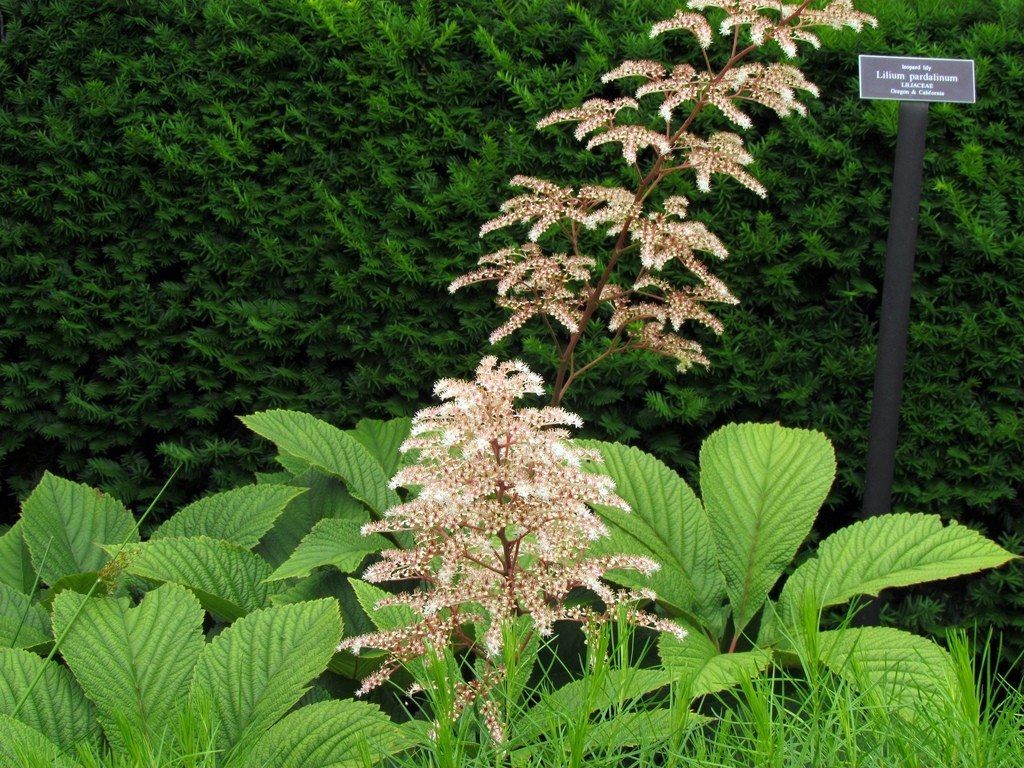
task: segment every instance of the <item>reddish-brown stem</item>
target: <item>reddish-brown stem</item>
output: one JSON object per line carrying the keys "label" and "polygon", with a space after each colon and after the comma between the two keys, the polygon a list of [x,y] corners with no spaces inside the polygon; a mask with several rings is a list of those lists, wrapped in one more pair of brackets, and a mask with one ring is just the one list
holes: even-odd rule
{"label": "reddish-brown stem", "polygon": [[733,636],[731,641],[727,652],[730,654],[735,653],[738,643],[740,636],[738,633]]}

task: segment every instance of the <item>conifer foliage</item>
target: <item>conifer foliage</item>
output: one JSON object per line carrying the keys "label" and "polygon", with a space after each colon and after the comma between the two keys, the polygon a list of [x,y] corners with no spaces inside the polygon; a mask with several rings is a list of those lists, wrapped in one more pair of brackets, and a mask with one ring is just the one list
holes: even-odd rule
{"label": "conifer foliage", "polygon": [[[480,244],[477,224],[495,217],[509,178],[524,170],[566,179],[596,179],[609,165],[559,129],[534,132],[536,120],[592,97],[621,98],[621,82],[599,86],[600,77],[623,60],[700,61],[700,40],[680,33],[648,38],[649,25],[676,12],[675,0],[360,2],[104,0],[7,0],[0,54],[0,473],[6,522],[46,469],[100,487],[129,504],[152,497],[176,460],[187,466],[168,494],[164,514],[212,488],[239,484],[264,450],[233,417],[267,408],[301,409],[350,426],[360,417],[408,414],[438,377],[469,375],[490,333],[509,317],[480,289],[449,295],[445,287],[499,243]],[[574,390],[566,406],[582,416],[592,436],[638,443],[693,478],[700,437],[729,420],[779,421],[824,430],[836,445],[840,475],[821,521],[830,530],[855,514],[862,475],[895,124],[895,106],[856,99],[856,52],[976,58],[979,103],[932,107],[896,493],[899,509],[942,514],[979,527],[1015,551],[1024,537],[1019,498],[1023,482],[1024,244],[1016,215],[1024,182],[1024,116],[1019,103],[1024,21],[1018,0],[935,2],[866,0],[857,7],[880,18],[879,29],[827,38],[821,52],[802,50],[800,66],[823,92],[805,119],[780,121],[760,106],[749,110],[751,170],[770,192],[766,200],[681,183],[677,193],[703,202],[686,220],[727,237],[730,259],[715,270],[741,304],[715,308],[727,331],[719,340],[697,328],[712,367],[676,379],[672,361],[626,355]],[[969,600],[917,600],[904,615],[921,628],[974,617],[1024,631],[1022,569],[1015,565],[969,586]],[[527,330],[494,350],[549,371],[546,332]],[[630,182],[625,170],[607,185]]]}

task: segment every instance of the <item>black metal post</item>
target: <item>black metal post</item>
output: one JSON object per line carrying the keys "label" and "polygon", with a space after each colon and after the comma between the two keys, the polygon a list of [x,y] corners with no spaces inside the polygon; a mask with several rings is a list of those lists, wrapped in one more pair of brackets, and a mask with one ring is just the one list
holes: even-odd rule
{"label": "black metal post", "polygon": [[[906,354],[914,260],[919,217],[928,108],[927,102],[901,102],[894,168],[891,209],[880,317],[862,516],[867,517],[890,512],[903,377]],[[877,623],[879,605],[876,599],[859,616],[862,623]]]}

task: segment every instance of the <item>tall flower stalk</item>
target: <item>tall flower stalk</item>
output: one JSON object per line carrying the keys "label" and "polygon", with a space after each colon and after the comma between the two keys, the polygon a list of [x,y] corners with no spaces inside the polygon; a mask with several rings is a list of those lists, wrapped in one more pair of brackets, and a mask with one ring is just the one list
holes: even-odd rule
{"label": "tall flower stalk", "polygon": [[[361,694],[381,684],[402,664],[454,645],[485,661],[483,674],[458,686],[457,715],[464,706],[486,692],[500,673],[504,632],[509,623],[525,616],[539,635],[549,635],[558,620],[585,622],[623,610],[632,623],[686,636],[678,625],[635,608],[637,602],[654,598],[652,594],[610,588],[601,578],[612,569],[633,569],[650,575],[659,565],[648,558],[625,555],[588,555],[589,544],[609,533],[590,507],[599,504],[628,510],[609,477],[585,470],[584,461],[600,461],[600,455],[570,443],[568,427],[582,426],[577,416],[557,407],[517,408],[514,402],[526,394],[542,395],[542,379],[518,361],[501,362],[490,356],[481,361],[473,381],[441,380],[435,389],[443,404],[419,411],[402,451],[415,452],[416,462],[400,470],[391,485],[419,489],[416,497],[386,511],[382,519],[364,526],[363,533],[410,532],[414,541],[411,548],[387,550],[362,576],[374,583],[412,581],[419,586],[379,602],[378,607],[402,605],[410,609],[417,620],[401,628],[347,638],[339,647],[357,652],[367,646],[390,652],[387,662],[362,682]],[[571,591],[581,587],[592,591],[604,605],[603,612],[565,602]],[[496,738],[501,736],[497,714],[486,708],[484,713]]]}
{"label": "tall flower stalk", "polygon": [[[602,82],[629,81],[636,84],[630,97],[591,99],[576,107],[555,111],[538,122],[538,129],[564,122],[576,123],[575,138],[587,141],[587,150],[615,143],[637,179],[632,188],[589,185],[576,188],[520,174],[510,183],[527,191],[503,203],[499,216],[481,227],[481,235],[513,225],[528,224],[527,243],[483,256],[477,269],[452,282],[451,292],[480,281],[497,281],[498,303],[512,312],[510,318],[490,335],[493,344],[539,316],[549,327],[558,357],[551,403],[558,406],[575,380],[611,355],[642,349],[676,359],[680,370],[709,363],[700,344],[682,333],[691,321],[720,334],[724,328],[710,307],[738,301],[704,263],[702,253],[721,260],[729,255],[724,243],[703,224],[688,218],[689,200],[681,195],[656,196],[668,176],[691,171],[701,192],[709,191],[714,177],[727,176],[762,197],[767,191],[747,169],[753,159],[738,134],[728,131],[697,132],[697,115],[710,110],[739,130],[753,125],[743,106],[759,103],[783,117],[807,112],[797,93],[818,95],[818,89],[792,64],[747,62],[753,52],[776,45],[787,58],[796,56],[798,44],[821,45],[813,28],[875,25],[875,18],[854,9],[851,0],[832,0],[815,9],[811,0],[793,4],[770,0],[688,0],[689,9],[653,25],[650,37],[682,32],[696,38],[703,60],[696,66],[682,62],[670,68],[655,60],[627,60],[603,76]],[[601,350],[588,360],[578,359],[580,341],[596,320],[611,334]],[[597,229],[614,238],[612,247],[588,254],[583,239],[584,231]],[[703,14],[691,11],[709,11],[721,17],[716,30]],[[648,107],[653,98],[661,101],[653,115]],[[546,251],[541,240],[561,243]]]}
{"label": "tall flower stalk", "polygon": [[[559,406],[570,386],[584,373],[612,355],[643,348],[675,359],[682,370],[708,362],[699,343],[683,334],[692,321],[721,334],[723,326],[711,307],[738,301],[704,263],[706,255],[723,260],[729,253],[719,236],[688,216],[691,201],[678,194],[656,195],[669,175],[693,172],[698,190],[708,192],[713,180],[725,175],[763,197],[767,191],[747,169],[752,160],[739,134],[724,130],[697,132],[697,116],[709,109],[740,130],[752,126],[743,106],[752,101],[783,115],[807,113],[796,92],[817,94],[817,88],[792,64],[746,62],[753,51],[774,44],[792,58],[799,43],[819,45],[814,26],[859,27],[875,19],[852,8],[851,0],[832,0],[820,8],[771,0],[689,0],[690,10],[709,10],[721,17],[715,30],[703,14],[683,10],[651,27],[651,37],[680,31],[696,37],[703,61],[699,66],[628,60],[604,75],[603,82],[633,81],[633,95],[613,99],[595,98],[541,119],[538,128],[571,121],[589,149],[615,143],[637,179],[633,187],[586,185],[577,188],[527,176],[515,176],[511,183],[525,191],[502,204],[500,215],[482,226],[481,235],[513,225],[528,225],[527,242],[482,256],[478,268],[451,283],[452,292],[476,282],[496,281],[499,303],[512,314],[490,337],[495,343],[539,316],[549,327],[559,356],[550,406],[540,408],[516,407],[519,397],[544,394],[542,379],[520,362],[483,358],[472,381],[442,379],[434,389],[443,404],[418,412],[402,451],[414,453],[414,462],[397,473],[391,485],[410,489],[410,499],[386,511],[382,519],[364,526],[364,533],[406,533],[413,546],[388,550],[362,574],[370,583],[410,582],[413,589],[384,598],[377,607],[404,606],[413,618],[407,625],[346,639],[340,647],[357,653],[366,646],[389,652],[386,662],[362,682],[361,694],[381,685],[401,665],[454,647],[477,658],[472,677],[453,681],[452,718],[477,699],[494,738],[502,739],[501,719],[489,692],[503,674],[508,627],[526,622],[534,634],[549,635],[558,620],[585,622],[614,615],[634,624],[686,636],[680,626],[639,608],[656,596],[645,590],[614,589],[602,579],[609,571],[631,569],[650,575],[659,565],[646,557],[589,554],[591,543],[609,533],[592,508],[603,506],[628,510],[609,477],[588,471],[583,463],[601,458],[571,442],[569,428],[582,426],[580,419]],[[611,333],[602,350],[588,360],[577,359],[581,338],[599,320]],[[612,247],[588,253],[584,234],[593,229],[615,239]],[[597,609],[568,601],[571,591],[587,588],[601,603]],[[653,117],[643,115],[650,99],[661,101]],[[548,247],[560,237],[562,248]]]}

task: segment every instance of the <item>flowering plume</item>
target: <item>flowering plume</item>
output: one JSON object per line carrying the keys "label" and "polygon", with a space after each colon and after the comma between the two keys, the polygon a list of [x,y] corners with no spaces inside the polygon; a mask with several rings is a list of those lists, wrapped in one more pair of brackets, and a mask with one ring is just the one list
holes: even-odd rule
{"label": "flowering plume", "polygon": [[594,263],[592,259],[564,254],[545,255],[541,248],[532,242],[519,247],[510,247],[482,257],[480,261],[481,267],[452,282],[448,289],[452,292],[476,282],[495,280],[498,284],[498,305],[513,311],[508,320],[491,333],[490,340],[492,344],[511,334],[534,316],[546,315],[555,319],[571,332],[576,332],[579,327],[578,321],[583,309],[578,291],[574,290],[574,282],[588,280]]}
{"label": "flowering plume", "polygon": [[820,46],[820,40],[809,27],[826,26],[837,29],[847,26],[858,31],[865,25],[876,26],[877,20],[868,14],[856,11],[851,0],[832,0],[820,9],[810,8],[811,2],[790,4],[774,0],[688,0],[689,7],[695,9],[717,8],[725,11],[727,15],[720,25],[720,32],[724,35],[742,26],[748,26],[750,38],[755,45],[760,46],[771,40],[776,41],[788,57],[796,56],[798,42],[804,42],[816,48]]}
{"label": "flowering plume", "polygon": [[[392,479],[392,487],[419,488],[416,497],[386,511],[383,519],[364,526],[363,533],[409,531],[415,540],[412,548],[387,550],[362,576],[371,583],[417,580],[422,587],[387,598],[378,605],[402,605],[411,609],[418,621],[406,627],[345,639],[339,647],[357,652],[367,646],[390,652],[390,660],[363,681],[361,693],[380,685],[400,665],[454,641],[493,661],[501,657],[503,623],[526,615],[537,632],[546,636],[558,620],[584,621],[595,615],[590,609],[564,604],[570,591],[581,586],[595,592],[608,609],[654,596],[610,588],[601,577],[612,569],[633,569],[649,574],[659,566],[647,558],[622,555],[588,556],[589,543],[608,534],[604,525],[589,508],[594,504],[629,509],[615,493],[612,479],[584,470],[583,461],[599,461],[599,455],[570,443],[568,427],[582,426],[578,417],[558,407],[516,408],[514,401],[526,394],[543,394],[542,380],[519,361],[501,363],[489,356],[479,363],[474,381],[441,379],[434,389],[443,404],[420,411],[402,451],[417,451],[417,462],[404,468]],[[641,625],[685,635],[677,625],[633,608],[626,615]],[[480,684],[461,688],[466,701],[482,692]]]}
{"label": "flowering plume", "polygon": [[712,174],[723,174],[731,177],[761,197],[766,197],[767,191],[759,181],[743,168],[753,162],[753,158],[745,149],[741,137],[734,133],[717,132],[705,140],[691,134],[685,134],[680,138],[686,148],[688,165],[694,170],[698,189],[707,192],[710,188]]}
{"label": "flowering plume", "polygon": [[[557,110],[537,122],[538,129],[573,121],[575,138],[597,152],[605,144],[618,144],[623,159],[637,172],[635,189],[586,184],[577,190],[517,175],[512,184],[532,189],[502,204],[500,215],[482,227],[481,235],[512,225],[527,224],[531,244],[555,233],[569,241],[555,257],[522,248],[523,261],[497,263],[485,256],[478,270],[452,284],[453,289],[485,279],[518,286],[499,293],[499,303],[512,310],[512,317],[491,336],[500,339],[537,315],[554,318],[569,335],[563,342],[557,337],[558,365],[552,402],[558,405],[575,379],[610,355],[643,348],[676,359],[681,370],[708,362],[698,342],[684,337],[688,321],[721,333],[724,327],[706,305],[737,300],[694,254],[698,251],[726,258],[724,242],[701,222],[684,220],[686,201],[677,194],[662,203],[662,213],[657,213],[657,193],[664,179],[676,173],[691,173],[698,191],[709,193],[713,177],[731,179],[763,198],[768,193],[749,168],[754,161],[737,132],[704,129],[698,115],[709,108],[740,130],[753,127],[748,105],[760,105],[783,117],[808,112],[800,98],[818,95],[818,88],[791,64],[744,61],[755,51],[779,46],[787,57],[795,56],[799,44],[820,46],[815,27],[860,29],[876,19],[855,9],[852,0],[687,0],[686,7],[649,28],[651,38],[681,34],[694,38],[701,51],[698,61],[669,65],[650,59],[625,61],[601,76],[604,83],[624,81],[633,93],[617,98],[592,98],[575,107]],[[578,359],[581,336],[603,320],[613,337],[589,362]],[[583,233],[605,224],[615,244],[598,252]],[[685,284],[670,286],[669,265],[681,265]],[[710,9],[725,14],[714,28],[701,12]],[[537,265],[531,281],[523,279],[526,262]]]}
{"label": "flowering plume", "polygon": [[563,187],[544,180],[518,174],[509,181],[512,186],[529,188],[529,192],[507,200],[501,207],[502,215],[484,224],[480,231],[481,236],[498,229],[517,223],[533,223],[528,235],[530,242],[536,242],[543,233],[554,224],[564,220],[584,222],[584,215],[580,210],[579,202],[573,194],[571,187]]}
{"label": "flowering plume", "polygon": [[590,133],[599,129],[611,126],[620,110],[628,108],[638,109],[640,104],[633,98],[621,98],[613,101],[609,101],[602,99],[592,99],[585,102],[579,107],[556,111],[537,122],[537,128],[541,129],[560,122],[578,122],[577,127],[574,132],[575,139],[581,140]]}

